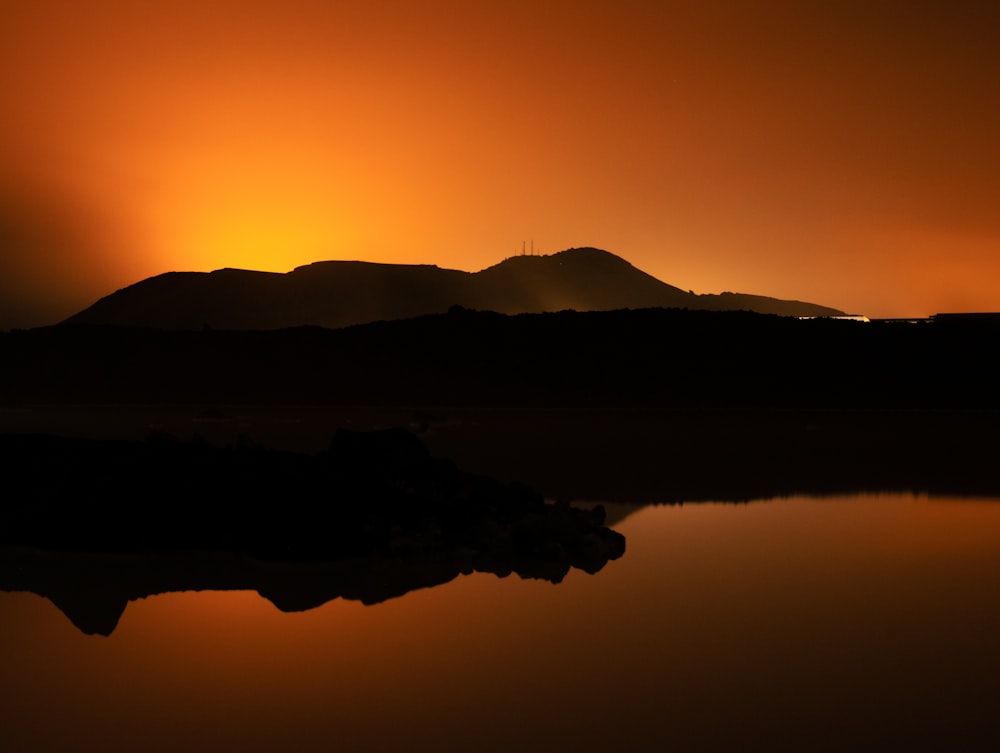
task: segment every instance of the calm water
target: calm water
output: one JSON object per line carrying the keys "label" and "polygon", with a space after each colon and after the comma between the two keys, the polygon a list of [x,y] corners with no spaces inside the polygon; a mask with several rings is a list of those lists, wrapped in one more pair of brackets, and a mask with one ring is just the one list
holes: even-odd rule
{"label": "calm water", "polygon": [[339,600],[307,612],[285,614],[250,592],[167,594],[131,603],[111,637],[84,636],[51,603],[33,594],[0,593],[0,751],[385,751],[996,750],[1000,736],[1000,500],[950,500],[896,495],[638,508],[614,527],[628,537],[628,552],[593,577],[574,570],[561,585],[475,574],[372,607]]}

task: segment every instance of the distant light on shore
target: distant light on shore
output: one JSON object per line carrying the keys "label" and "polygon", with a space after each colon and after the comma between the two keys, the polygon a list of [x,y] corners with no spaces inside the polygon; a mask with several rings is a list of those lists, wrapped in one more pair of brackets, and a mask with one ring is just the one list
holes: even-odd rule
{"label": "distant light on shore", "polygon": [[865,322],[870,322],[871,320],[866,315],[838,315],[836,316],[825,316],[821,317],[813,316],[802,316],[797,318],[802,320],[806,320],[820,318]]}

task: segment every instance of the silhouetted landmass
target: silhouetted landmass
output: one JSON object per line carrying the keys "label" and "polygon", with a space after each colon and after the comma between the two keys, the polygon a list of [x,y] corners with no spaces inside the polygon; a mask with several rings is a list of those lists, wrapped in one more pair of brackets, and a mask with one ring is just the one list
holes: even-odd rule
{"label": "silhouetted landmass", "polygon": [[604,511],[549,504],[528,488],[462,472],[447,460],[433,459],[415,436],[401,430],[366,433],[339,430],[327,451],[310,456],[245,446],[219,448],[203,442],[182,442],[162,434],[143,442],[98,441],[33,435],[0,435],[0,468],[6,489],[0,509],[0,590],[31,590],[53,600],[83,631],[110,634],[129,600],[165,591],[213,588],[253,588],[284,610],[308,609],[340,596],[373,603],[475,571],[559,581],[574,567],[593,574],[624,552],[624,537],[602,526]]}
{"label": "silhouetted landmass", "polygon": [[[600,514],[542,502],[544,498],[670,502],[905,490],[935,494],[1000,494],[996,465],[1000,420],[993,356],[1000,320],[984,315],[943,317],[920,323],[802,319],[749,312],[658,308],[507,314],[455,305],[449,311],[334,329],[311,327],[244,329],[200,328],[206,317],[196,315],[187,329],[79,325],[0,333],[0,401],[4,422],[37,406],[69,415],[87,405],[91,432],[108,406],[163,413],[199,405],[197,429],[226,426],[234,405],[249,414],[311,405],[306,414],[384,412],[417,427],[436,456],[454,458],[467,472],[432,457],[407,434],[341,434],[321,452],[263,448],[250,419],[247,442],[221,445],[158,434],[144,442],[13,434],[0,436],[0,469],[6,484],[0,509],[0,589],[34,591],[50,598],[85,632],[110,633],[130,598],[189,588],[254,588],[283,609],[304,609],[340,596],[373,603],[474,570],[560,580],[571,566],[594,572],[622,551],[622,540],[600,524]],[[480,274],[491,290],[513,290],[509,278],[528,268],[539,287],[522,286],[511,310],[542,305],[597,309],[614,304],[618,282],[634,296],[639,272],[609,254],[587,252],[549,257],[517,257]],[[435,301],[444,278],[427,266],[425,294],[413,294],[411,268],[399,268],[385,300]],[[257,273],[258,288],[228,270],[247,305],[282,310],[268,295],[269,276]],[[606,297],[580,306],[571,295],[600,277]],[[358,282],[350,294],[381,320],[378,298]],[[168,278],[161,279],[165,300],[196,301]],[[338,266],[309,273],[339,277]],[[662,282],[643,281],[653,297]]]}
{"label": "silhouetted landmass", "polygon": [[[1000,405],[992,353],[1000,333],[996,316],[946,317],[920,323],[804,320],[747,313],[656,309],[510,316],[457,308],[448,313],[334,330],[303,328],[275,331],[171,331],[104,327],[55,327],[0,335],[0,399],[9,407],[0,417],[14,431],[32,431],[32,415],[73,414],[84,406],[131,406],[141,431],[126,434],[137,438],[170,411],[189,418],[182,432],[215,432],[231,442],[238,430],[268,445],[315,451],[352,411],[360,426],[373,411],[386,415],[370,425],[410,424],[427,429],[426,440],[436,454],[454,459],[468,470],[526,483],[551,498],[672,501],[886,490],[958,494],[996,494]],[[91,407],[86,422],[52,423],[43,430],[114,437],[107,409]],[[253,417],[295,414],[297,428],[275,432]]]}
{"label": "silhouetted landmass", "polygon": [[793,316],[829,316],[844,313],[835,309],[814,304],[743,294],[699,295],[668,285],[641,271],[619,257],[599,249],[582,248],[545,256],[515,256],[480,272],[470,273],[427,265],[400,265],[347,261],[328,261],[302,266],[286,274],[227,269],[207,273],[173,272],[149,278],[109,295],[66,321],[71,324],[121,325],[175,329],[273,329],[312,325],[332,328],[444,312],[454,305],[509,314],[565,310],[592,311],[631,308],[668,307],[713,310],[745,310]]}
{"label": "silhouetted landmass", "polygon": [[990,318],[914,324],[790,318],[749,313],[658,309],[507,315],[456,308],[447,313],[338,329],[307,328],[267,331],[176,331],[105,327],[53,327],[0,335],[0,401],[7,403],[297,403],[349,405],[549,406],[618,407],[996,410],[1000,405],[992,357],[1000,326]]}

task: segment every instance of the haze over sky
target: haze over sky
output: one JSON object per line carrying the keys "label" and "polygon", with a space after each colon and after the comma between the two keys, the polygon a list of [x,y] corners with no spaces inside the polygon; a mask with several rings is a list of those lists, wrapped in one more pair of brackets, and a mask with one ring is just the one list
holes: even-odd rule
{"label": "haze over sky", "polygon": [[606,248],[666,282],[704,294],[728,290],[807,300],[873,316],[921,316],[943,311],[1000,310],[1000,5],[994,0],[909,1],[863,0],[602,1],[240,0],[4,0],[0,22],[0,329],[51,323],[134,281],[169,270],[209,270],[226,266],[282,271],[323,258],[427,264],[475,271],[497,262],[531,239],[544,253],[585,245]]}

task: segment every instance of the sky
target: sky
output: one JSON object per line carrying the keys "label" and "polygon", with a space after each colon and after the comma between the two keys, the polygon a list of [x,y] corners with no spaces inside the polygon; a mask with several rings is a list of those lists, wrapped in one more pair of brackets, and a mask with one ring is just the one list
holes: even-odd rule
{"label": "sky", "polygon": [[944,311],[1000,311],[1000,4],[992,1],[805,0],[501,1],[345,0],[4,0],[0,19],[0,329],[51,324],[115,290],[161,272],[231,267],[279,271],[326,258],[421,264],[476,271],[520,251],[523,241],[544,254],[582,245],[605,248],[668,283],[700,293],[734,291],[811,301],[874,317],[925,316]]}

